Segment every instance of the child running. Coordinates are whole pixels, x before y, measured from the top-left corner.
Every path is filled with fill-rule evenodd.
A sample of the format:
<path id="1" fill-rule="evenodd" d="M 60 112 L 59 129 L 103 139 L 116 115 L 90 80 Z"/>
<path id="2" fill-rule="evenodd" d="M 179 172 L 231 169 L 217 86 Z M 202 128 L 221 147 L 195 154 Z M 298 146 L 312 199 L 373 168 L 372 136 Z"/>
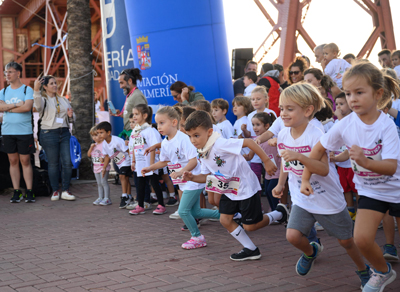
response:
<path id="1" fill-rule="evenodd" d="M 191 171 L 196 174 L 200 174 L 200 165 L 197 159 L 197 155 L 196 148 L 191 144 L 188 136 L 178 130 L 180 117 L 179 114 L 173 107 L 168 106 L 158 109 L 155 118 L 160 134 L 167 136 L 161 143 L 160 161 L 147 167 L 142 168 L 142 174 L 164 167 L 168 165 L 174 185 L 178 183 L 180 188 L 183 192 L 178 211 L 181 218 L 191 233 L 191 239 L 181 245 L 183 249 L 193 249 L 207 246 L 205 238 L 199 231 L 195 218 L 219 218 L 219 214 L 218 210 L 200 209 L 200 195 L 204 188 L 204 183 L 188 182 L 181 178 L 184 172 Z"/>
<path id="2" fill-rule="evenodd" d="M 359 200 L 354 232 L 354 239 L 361 252 L 374 268 L 370 279 L 364 287 L 363 292 L 383 291 L 385 286 L 394 281 L 396 277 L 396 273 L 392 268 L 390 264 L 386 262 L 380 249 L 375 240 L 377 229 L 387 210 L 391 216 L 395 216 L 398 224 L 400 225 L 400 196 L 399 192 L 400 184 L 400 144 L 394 122 L 378 109 L 384 107 L 391 99 L 391 93 L 397 99 L 399 95 L 399 87 L 396 81 L 388 76 L 383 76 L 379 69 L 369 62 L 360 61 L 346 72 L 343 78 L 343 83 L 348 104 L 353 112 L 343 119 L 321 138 L 320 142 L 315 145 L 310 155 L 314 165 L 325 156 L 326 150 L 334 151 L 344 145 L 348 148 L 353 170 L 355 174 L 354 181 L 359 194 Z M 307 165 L 303 175 L 301 191 L 306 195 L 310 195 L 318 190 L 309 183 L 310 173 L 316 172 Z"/>
<path id="3" fill-rule="evenodd" d="M 137 196 L 138 204 L 135 209 L 129 211 L 129 214 L 134 215 L 144 214 L 145 212 L 144 205 L 145 187 L 149 180 L 156 194 L 158 204 L 157 208 L 152 213 L 156 215 L 161 215 L 167 213 L 164 203 L 162 191 L 159 182 L 158 169 L 154 169 L 154 171 L 149 172 L 145 175 L 142 175 L 142 169 L 150 165 L 155 163 L 156 152 L 152 152 L 147 156 L 144 155 L 144 151 L 150 146 L 156 144 L 158 141 L 156 136 L 160 134 L 155 129 L 151 127 L 152 113 L 152 108 L 144 104 L 139 104 L 132 109 L 133 118 L 136 124 L 135 128 L 132 131 L 129 142 L 129 150 L 132 160 L 131 169 L 137 173 L 137 178 L 138 182 L 137 189 Z"/>
<path id="4" fill-rule="evenodd" d="M 245 232 L 259 229 L 277 221 L 281 223 L 286 222 L 288 215 L 286 207 L 280 204 L 276 210 L 263 216 L 261 209 L 261 201 L 257 192 L 261 189 L 256 176 L 240 153 L 243 147 L 248 147 L 260 156 L 265 165 L 267 173 L 272 174 L 278 169 L 259 146 L 251 139 L 223 139 L 219 133 L 213 131 L 211 117 L 205 111 L 196 111 L 190 115 L 186 121 L 185 129 L 192 143 L 197 149 L 201 163 L 201 174 L 188 171 L 184 172 L 183 179 L 199 183 L 207 183 L 206 189 L 222 194 L 219 206 L 221 215 L 220 222 L 236 240 L 242 244 L 243 248 L 240 252 L 232 254 L 230 258 L 235 261 L 254 260 L 258 259 L 262 256 L 259 250 Z M 237 224 L 233 219 L 235 213 L 241 212 L 243 227 Z"/>
<path id="5" fill-rule="evenodd" d="M 97 132 L 100 139 L 103 140 L 102 147 L 102 151 L 103 155 L 105 155 L 103 168 L 102 171 L 102 177 L 105 177 L 109 163 L 111 159 L 115 162 L 118 167 L 122 190 L 121 202 L 119 208 L 124 209 L 132 201 L 132 197 L 130 193 L 130 185 L 129 178 L 132 174 L 131 167 L 131 162 L 130 157 L 128 151 L 128 146 L 126 145 L 124 140 L 118 137 L 111 134 L 112 128 L 111 124 L 108 122 L 102 122 L 97 125 Z"/>
<path id="6" fill-rule="evenodd" d="M 281 164 L 281 160 L 278 155 L 277 149 L 276 147 L 272 147 L 265 142 L 259 145 L 278 168 L 274 175 L 270 175 L 267 173 L 265 173 L 264 186 L 265 193 L 272 211 L 276 209 L 277 205 L 279 204 L 279 200 L 272 196 L 272 191 L 276 186 L 278 182 Z M 254 115 L 252 119 L 254 133 L 258 136 L 266 132 L 275 120 L 275 116 L 271 113 L 269 114 L 262 112 Z M 251 160 L 254 155 L 254 151 L 250 151 L 249 155 L 245 155 L 246 160 Z"/>
<path id="7" fill-rule="evenodd" d="M 93 143 L 88 151 L 87 156 L 92 159 L 93 169 L 98 187 L 98 193 L 99 197 L 93 203 L 93 205 L 103 205 L 101 206 L 111 205 L 112 203 L 109 197 L 110 193 L 110 188 L 108 184 L 109 171 L 111 167 L 109 164 L 107 167 L 104 176 L 102 176 L 102 171 L 104 164 L 104 156 L 102 152 L 103 145 L 100 137 L 97 133 L 97 126 L 92 127 L 89 133 L 91 135 L 92 139 L 95 143 Z"/>
<path id="8" fill-rule="evenodd" d="M 322 251 L 322 246 L 316 242 L 309 242 L 307 237 L 316 220 L 324 227 L 328 234 L 337 238 L 340 245 L 344 247 L 349 255 L 357 266 L 359 276 L 363 287 L 369 278 L 369 267 L 365 265 L 361 255 L 352 238 L 352 221 L 347 211 L 342 189 L 333 163 L 329 163 L 327 154 L 322 155 L 322 162 L 313 160 L 308 157 L 312 148 L 324 133 L 309 122 L 312 118 L 324 105 L 324 100 L 317 89 L 312 85 L 304 83 L 293 85 L 283 91 L 280 98 L 281 117 L 286 127 L 278 134 L 278 150 L 282 158 L 282 165 L 278 184 L 273 191 L 273 195 L 278 198 L 282 195 L 286 180 L 289 174 L 289 187 L 293 204 L 291 210 L 291 214 L 287 228 L 287 240 L 294 246 L 303 252 L 296 265 L 296 273 L 301 276 L 305 276 L 309 274 L 316 258 Z M 315 191 L 315 195 L 306 196 L 300 192 L 301 178 L 305 166 L 316 174 L 311 177 L 311 184 Z"/>

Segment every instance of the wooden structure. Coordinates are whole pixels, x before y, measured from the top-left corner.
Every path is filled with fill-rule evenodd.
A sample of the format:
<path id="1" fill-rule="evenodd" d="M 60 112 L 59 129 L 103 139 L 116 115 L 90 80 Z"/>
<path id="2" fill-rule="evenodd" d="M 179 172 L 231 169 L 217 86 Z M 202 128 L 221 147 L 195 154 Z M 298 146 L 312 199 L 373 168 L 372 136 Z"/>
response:
<path id="1" fill-rule="evenodd" d="M 32 44 L 37 43 L 49 46 L 54 46 L 60 43 L 68 30 L 66 21 L 67 13 L 67 0 L 5 0 L 0 7 L 0 67 L 4 68 L 5 64 L 11 61 L 15 61 L 23 65 L 22 82 L 32 86 L 35 79 L 43 72 L 47 75 L 54 75 L 59 83 L 59 93 L 65 95 L 69 92 L 68 38 L 60 47 L 54 49 L 48 49 Z M 95 92 L 101 96 L 105 96 L 106 92 L 105 87 L 105 75 L 103 67 L 103 61 L 100 5 L 98 0 L 90 0 L 92 29 L 92 45 L 93 51 L 92 56 L 93 60 L 92 62 L 97 75 L 94 79 L 95 83 Z M 6 84 L 4 75 L 0 73 L 0 87 L 3 88 Z"/>
<path id="2" fill-rule="evenodd" d="M 272 48 L 276 45 L 280 38 L 280 44 L 279 55 L 277 62 L 285 68 L 293 61 L 297 53 L 301 54 L 297 46 L 297 40 L 300 34 L 312 51 L 317 45 L 312 38 L 303 27 L 303 23 L 305 19 L 312 0 L 269 0 L 278 11 L 278 20 L 276 24 L 259 0 L 254 0 L 257 5 L 273 28 L 258 49 L 254 52 L 254 57 L 260 64 Z M 382 49 L 394 50 L 396 48 L 394 34 L 392 18 L 389 0 L 353 0 L 371 16 L 373 24 L 373 30 L 358 54 L 356 58 L 368 58 L 376 42 L 380 38 Z M 266 47 L 267 40 L 270 45 Z M 268 41 L 271 37 L 273 39 Z"/>

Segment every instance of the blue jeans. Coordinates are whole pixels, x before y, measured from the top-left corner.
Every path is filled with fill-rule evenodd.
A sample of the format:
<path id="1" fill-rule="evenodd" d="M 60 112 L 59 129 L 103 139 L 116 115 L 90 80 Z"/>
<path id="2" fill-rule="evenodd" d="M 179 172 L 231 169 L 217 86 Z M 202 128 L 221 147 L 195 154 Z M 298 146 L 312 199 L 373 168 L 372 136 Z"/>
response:
<path id="1" fill-rule="evenodd" d="M 60 129 L 46 130 L 42 129 L 40 133 L 40 143 L 44 150 L 47 156 L 48 164 L 48 171 L 50 183 L 53 191 L 58 191 L 59 187 L 59 161 L 61 161 L 62 171 L 62 191 L 69 190 L 72 172 L 72 166 L 70 154 L 70 139 L 71 135 L 68 128 L 58 128 Z"/>
<path id="2" fill-rule="evenodd" d="M 204 218 L 212 218 L 219 219 L 220 217 L 219 210 L 215 210 L 200 208 L 200 195 L 204 189 L 200 189 L 198 190 L 187 190 L 183 191 L 182 197 L 179 204 L 178 212 L 181 218 L 191 233 L 191 237 L 199 237 L 201 234 L 197 226 L 195 219 Z"/>

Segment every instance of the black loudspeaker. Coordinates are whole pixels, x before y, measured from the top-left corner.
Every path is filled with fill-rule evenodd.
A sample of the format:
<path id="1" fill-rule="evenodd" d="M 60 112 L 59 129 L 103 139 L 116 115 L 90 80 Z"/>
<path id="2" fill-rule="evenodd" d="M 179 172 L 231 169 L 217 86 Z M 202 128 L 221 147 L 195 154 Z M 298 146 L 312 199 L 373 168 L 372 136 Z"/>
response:
<path id="1" fill-rule="evenodd" d="M 244 74 L 244 70 L 247 62 L 253 59 L 253 48 L 242 48 L 240 49 L 233 49 L 232 52 L 232 65 L 231 70 L 233 79 L 237 79 L 243 76 Z"/>

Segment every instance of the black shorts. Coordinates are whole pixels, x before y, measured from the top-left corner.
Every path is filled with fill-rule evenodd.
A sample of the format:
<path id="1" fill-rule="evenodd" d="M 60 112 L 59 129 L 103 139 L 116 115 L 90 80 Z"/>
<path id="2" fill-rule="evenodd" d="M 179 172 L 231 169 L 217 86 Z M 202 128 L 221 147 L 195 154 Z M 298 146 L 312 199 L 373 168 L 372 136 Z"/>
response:
<path id="1" fill-rule="evenodd" d="M 389 215 L 392 216 L 396 217 L 400 217 L 400 203 L 391 203 L 378 200 L 364 196 L 360 196 L 359 199 L 358 205 L 358 209 L 366 209 L 375 211 L 383 213 L 386 213 L 389 209 Z"/>
<path id="2" fill-rule="evenodd" d="M 122 167 L 118 169 L 118 173 L 121 175 L 127 176 L 131 176 L 132 175 L 132 171 L 130 166 L 126 166 Z"/>
<path id="3" fill-rule="evenodd" d="M 30 135 L 3 135 L 2 138 L 2 144 L 4 152 L 10 154 L 17 153 L 23 155 L 25 155 L 34 154 L 36 150 L 35 147 L 34 139 L 33 134 L 28 134 Z"/>
<path id="4" fill-rule="evenodd" d="M 221 214 L 234 215 L 235 213 L 240 212 L 242 216 L 242 223 L 248 225 L 255 224 L 263 220 L 263 217 L 260 196 L 256 194 L 249 198 L 244 200 L 235 201 L 230 199 L 224 194 L 221 197 L 219 207 L 219 211 Z"/>

